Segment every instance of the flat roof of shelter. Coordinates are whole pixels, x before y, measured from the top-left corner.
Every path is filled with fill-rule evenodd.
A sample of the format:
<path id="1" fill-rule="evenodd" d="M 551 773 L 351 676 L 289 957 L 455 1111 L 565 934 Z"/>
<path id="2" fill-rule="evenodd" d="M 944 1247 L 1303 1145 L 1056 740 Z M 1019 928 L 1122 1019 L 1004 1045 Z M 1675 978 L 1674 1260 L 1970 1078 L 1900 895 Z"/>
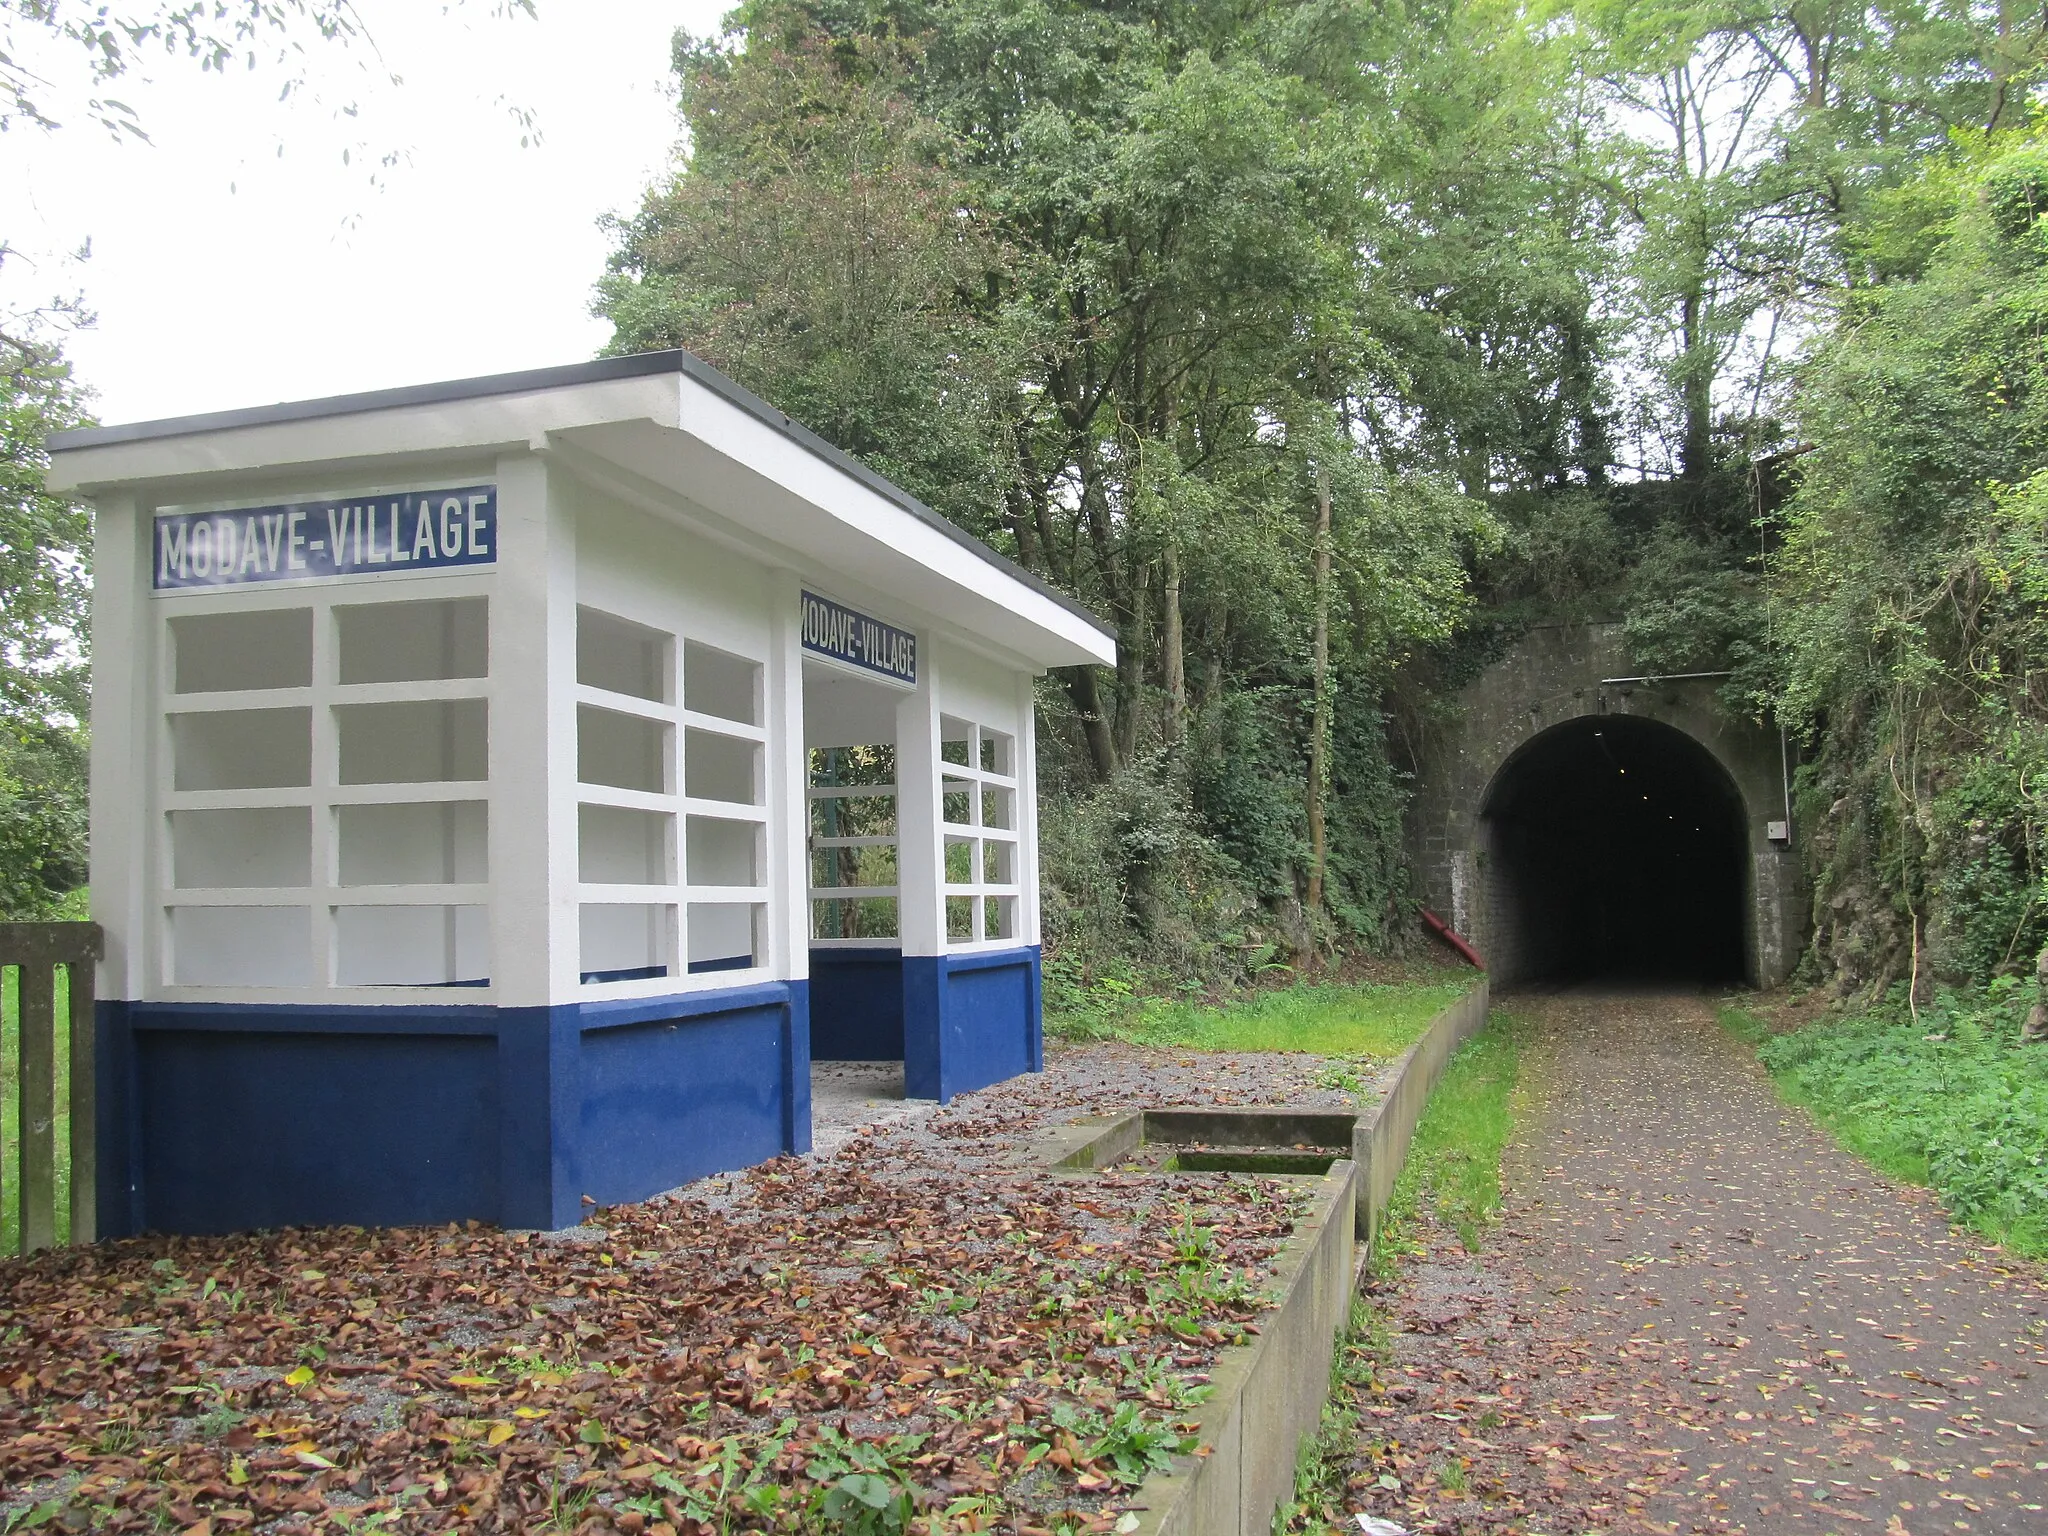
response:
<path id="1" fill-rule="evenodd" d="M 87 490 L 227 474 L 427 451 L 456 452 L 489 446 L 490 435 L 438 434 L 381 448 L 361 440 L 298 459 L 269 459 L 244 451 L 180 452 L 193 439 L 274 441 L 276 430 L 302 425 L 314 431 L 343 418 L 424 411 L 516 396 L 538 396 L 678 375 L 897 509 L 1065 614 L 1068 621 L 1038 628 L 1059 641 L 1051 650 L 1030 644 L 1018 648 L 1042 666 L 1114 660 L 1114 631 L 1085 606 L 951 522 L 912 495 L 689 352 L 673 349 L 553 367 L 133 423 L 75 429 L 50 435 L 52 488 Z M 572 413 L 565 419 L 513 423 L 541 438 L 555 432 L 644 422 L 665 428 L 672 424 L 629 406 L 620 410 Z M 662 490 L 688 496 L 690 490 L 655 478 Z M 774 475 L 794 495 L 819 503 Z M 1002 602 L 986 591 L 976 594 L 985 602 Z M 687 430 L 680 413 L 673 429 Z"/>

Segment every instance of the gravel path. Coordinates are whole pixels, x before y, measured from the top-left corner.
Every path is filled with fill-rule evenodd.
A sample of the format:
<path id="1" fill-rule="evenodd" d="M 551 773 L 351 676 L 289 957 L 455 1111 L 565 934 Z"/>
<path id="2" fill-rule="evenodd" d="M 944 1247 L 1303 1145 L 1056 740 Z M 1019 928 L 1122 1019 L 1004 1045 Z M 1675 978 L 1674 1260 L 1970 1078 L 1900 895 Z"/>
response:
<path id="1" fill-rule="evenodd" d="M 1437 1246 L 1392 1289 L 1394 1367 L 1375 1413 L 1404 1448 L 1405 1504 L 1377 1499 L 1383 1513 L 1434 1529 L 1633 1530 L 1773 1533 L 2048 1533 L 2048 1283 L 1950 1226 L 1928 1192 L 1891 1183 L 1845 1153 L 1801 1111 L 1782 1104 L 1750 1052 L 1719 1030 L 1711 1003 L 1698 997 L 1578 993 L 1505 1002 L 1536 1022 L 1524 1059 L 1524 1088 L 1534 1108 L 1509 1154 L 1507 1211 L 1477 1262 Z M 1473 1496 L 1447 1503 L 1432 1474 L 1451 1456 L 1470 1466 Z"/>

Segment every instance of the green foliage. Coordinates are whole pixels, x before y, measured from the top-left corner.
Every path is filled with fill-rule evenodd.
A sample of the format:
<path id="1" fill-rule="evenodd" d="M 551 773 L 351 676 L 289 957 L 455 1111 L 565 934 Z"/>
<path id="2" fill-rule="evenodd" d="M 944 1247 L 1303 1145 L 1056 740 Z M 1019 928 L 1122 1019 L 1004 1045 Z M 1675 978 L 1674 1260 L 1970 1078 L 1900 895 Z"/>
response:
<path id="1" fill-rule="evenodd" d="M 2037 148 L 2009 152 L 1987 171 L 1982 184 L 1986 210 L 1996 234 L 2008 241 L 2019 241 L 2032 230 L 2044 210 L 2048 210 L 2048 151 Z"/>
<path id="2" fill-rule="evenodd" d="M 1365 315 L 1413 316 L 1408 298 L 1367 292 L 1367 247 L 1391 239 L 1416 253 L 1397 195 L 1368 195 L 1391 105 L 1360 84 L 1355 60 L 1390 53 L 1396 38 L 1363 13 L 1335 18 L 1304 0 L 1264 0 L 1250 12 L 973 0 L 889 12 L 759 0 L 717 42 L 681 42 L 677 57 L 690 150 L 624 224 L 596 308 L 615 325 L 614 350 L 684 344 L 1106 616 L 1119 632 L 1115 677 L 1072 669 L 1041 696 L 1047 880 L 1057 890 L 1055 933 L 1082 980 L 1149 969 L 1229 980 L 1242 953 L 1382 937 L 1401 890 L 1398 790 L 1380 724 L 1380 694 L 1407 649 L 1451 634 L 1470 607 L 1464 556 L 1494 541 L 1486 509 L 1405 452 L 1395 399 L 1410 371 L 1372 339 Z M 1315 863 L 1327 870 L 1322 911 L 1303 911 Z M 1309 806 L 1326 798 L 1324 846 L 1311 842 Z M 1319 726 L 1318 695 L 1340 705 L 1334 726 Z M 1314 528 L 1323 496 L 1331 505 L 1327 545 Z M 1330 749 L 1310 786 L 1314 734 Z M 1512 255 L 1494 252 L 1497 278 L 1511 280 Z"/>
<path id="3" fill-rule="evenodd" d="M 1893 1176 L 1934 1187 L 1957 1218 L 2022 1255 L 2048 1255 L 2048 1048 L 2020 1044 L 2020 1029 L 2034 988 L 2006 977 L 1984 989 L 1941 992 L 1914 1017 L 1901 994 L 1857 1016 L 1821 1022 L 1765 1042 L 1758 1053 L 1788 1098 L 1808 1106 L 1847 1146 Z"/>
<path id="4" fill-rule="evenodd" d="M 1990 742 L 1990 750 L 1960 762 L 1953 780 L 1940 789 L 1933 800 L 1930 891 L 1940 916 L 1932 946 L 1945 970 L 1983 979 L 2024 967 L 2048 942 L 2048 721 L 2014 722 L 2004 739 Z"/>
<path id="5" fill-rule="evenodd" d="M 1156 754 L 1124 768 L 1107 783 L 1088 791 L 1060 793 L 1056 782 L 1041 804 L 1040 847 L 1047 1011 L 1067 1015 L 1121 1011 L 1122 999 L 1184 981 L 1226 983 L 1242 980 L 1247 953 L 1273 950 L 1278 934 L 1257 922 L 1257 896 L 1239 883 L 1233 865 L 1199 827 L 1173 761 Z"/>
<path id="6" fill-rule="evenodd" d="M 1911 273 L 1856 295 L 1843 325 L 1817 351 L 1804 379 L 1804 422 L 1816 446 L 1784 518 L 1784 549 L 1773 564 L 1784 672 L 1780 712 L 1809 731 L 1817 750 L 1804 782 L 1817 884 L 1816 967 L 1842 987 L 1881 987 L 1911 970 L 1917 953 L 1948 975 L 1980 979 L 2030 963 L 2041 942 L 2042 805 L 2038 774 L 2048 710 L 2038 659 L 2048 652 L 2048 481 L 2048 408 L 2038 336 L 2048 311 L 2048 266 L 2037 258 L 2040 230 L 2017 231 L 2011 211 L 2042 157 L 2040 134 L 1965 137 L 1953 158 L 1927 170 L 1924 194 L 1899 201 L 1870 237 L 1876 256 Z"/>
<path id="7" fill-rule="evenodd" d="M 2019 964 L 2041 935 L 2035 777 L 1971 766 L 2021 751 L 2043 714 L 2039 668 L 2048 458 L 2035 382 L 2048 276 L 2047 155 L 2024 113 L 2048 70 L 2048 39 L 1988 7 L 1728 7 L 1600 0 L 1333 9 L 1308 0 L 1159 7 L 1074 0 L 749 0 L 718 39 L 677 45 L 686 150 L 625 222 L 595 302 L 620 349 L 688 345 L 1113 623 L 1116 669 L 1066 668 L 1040 693 L 1049 1000 L 1066 1015 L 1113 1025 L 1135 994 L 1240 984 L 1258 964 L 1397 940 L 1407 912 L 1400 773 L 1457 688 L 1532 622 L 1618 619 L 1644 671 L 1728 671 L 1727 707 L 1808 735 L 1800 848 L 1814 865 L 1819 967 L 1843 986 L 1880 985 L 1923 961 L 1957 976 Z"/>
<path id="8" fill-rule="evenodd" d="M 990 478 L 1000 424 L 994 412 L 1012 368 L 1000 324 L 987 322 L 967 300 L 999 265 L 1003 251 L 984 220 L 959 216 L 971 198 L 953 163 L 966 148 L 903 97 L 907 59 L 881 41 L 805 35 L 735 56 L 711 44 L 692 45 L 680 55 L 684 115 L 692 126 L 691 159 L 649 194 L 639 215 L 613 225 L 619 243 L 595 306 L 614 326 L 613 353 L 686 345 L 975 532 L 986 533 L 999 487 Z"/>
<path id="9" fill-rule="evenodd" d="M 1116 1483 L 1127 1488 L 1138 1487 L 1151 1474 L 1171 1470 L 1174 1456 L 1194 1450 L 1195 1437 L 1182 1435 L 1168 1424 L 1154 1421 L 1137 1403 L 1121 1402 L 1102 1423 L 1084 1448 L 1088 1461 L 1104 1463 Z"/>
<path id="10" fill-rule="evenodd" d="M 5 341 L 7 371 L 0 373 L 0 918 L 41 918 L 86 878 L 86 758 L 82 724 L 86 709 L 85 643 L 90 593 L 90 525 L 82 503 L 47 492 L 45 437 L 86 420 L 81 394 L 60 355 L 51 346 Z"/>
<path id="11" fill-rule="evenodd" d="M 24 723 L 13 736 L 0 735 L 0 920 L 44 919 L 58 916 L 67 895 L 83 886 L 86 879 L 87 816 L 85 755 L 79 733 L 71 729 Z"/>
<path id="12" fill-rule="evenodd" d="M 1197 823 L 1249 892 L 1270 902 L 1291 900 L 1306 853 L 1303 765 L 1300 760 L 1299 721 L 1294 718 L 1302 701 L 1295 690 L 1275 687 L 1231 693 L 1203 713 L 1197 724 L 1187 764 L 1191 809 Z"/>

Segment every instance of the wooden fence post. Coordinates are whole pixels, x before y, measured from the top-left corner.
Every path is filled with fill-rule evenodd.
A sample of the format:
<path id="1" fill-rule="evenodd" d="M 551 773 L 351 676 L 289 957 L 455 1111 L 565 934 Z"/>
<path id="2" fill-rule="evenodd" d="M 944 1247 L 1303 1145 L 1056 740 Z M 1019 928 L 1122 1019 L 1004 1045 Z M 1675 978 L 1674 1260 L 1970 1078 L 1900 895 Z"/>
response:
<path id="1" fill-rule="evenodd" d="M 101 933 L 95 924 L 93 928 L 91 957 L 68 962 L 70 1094 L 69 1143 L 71 1174 L 69 1189 L 71 1214 L 71 1243 L 90 1244 L 98 1238 L 97 1163 L 98 1144 L 95 1003 L 96 962 L 101 949 Z"/>
<path id="2" fill-rule="evenodd" d="M 18 1171 L 20 1248 L 24 1253 L 55 1245 L 55 1083 L 53 966 L 24 962 L 19 967 L 17 1024 L 19 1116 Z"/>
<path id="3" fill-rule="evenodd" d="M 20 1251 L 29 1253 L 57 1242 L 56 1047 L 54 970 L 61 965 L 67 970 L 68 994 L 70 1218 L 71 1242 L 91 1242 L 97 1234 L 96 1167 L 96 1097 L 94 1039 L 94 964 L 103 952 L 104 933 L 95 923 L 0 923 L 0 968 L 18 968 L 18 1051 L 19 1139 L 16 1174 Z M 0 1169 L 0 1195 L 5 1193 L 5 1171 Z"/>

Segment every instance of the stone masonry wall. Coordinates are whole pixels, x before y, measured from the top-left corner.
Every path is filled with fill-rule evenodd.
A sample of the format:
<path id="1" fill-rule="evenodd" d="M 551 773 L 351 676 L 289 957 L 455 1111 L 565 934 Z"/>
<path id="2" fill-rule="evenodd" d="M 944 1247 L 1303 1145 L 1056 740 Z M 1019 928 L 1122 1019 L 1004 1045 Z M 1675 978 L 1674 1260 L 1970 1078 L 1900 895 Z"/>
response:
<path id="1" fill-rule="evenodd" d="M 1741 795 L 1749 852 L 1747 956 L 1751 980 L 1770 986 L 1788 976 L 1804 941 L 1805 903 L 1796 853 L 1766 836 L 1766 823 L 1786 819 L 1779 739 L 1775 732 L 1730 715 L 1716 699 L 1717 679 L 1609 685 L 1602 680 L 1640 675 L 1623 647 L 1619 625 L 1552 625 L 1533 630 L 1461 693 L 1458 719 L 1424 746 L 1408 820 L 1411 864 L 1421 899 L 1475 944 L 1497 984 L 1528 974 L 1534 959 L 1517 929 L 1503 882 L 1489 879 L 1492 831 L 1483 814 L 1489 789 L 1518 749 L 1551 727 L 1586 716 L 1631 715 L 1672 725 L 1706 749 L 1725 770 Z"/>

